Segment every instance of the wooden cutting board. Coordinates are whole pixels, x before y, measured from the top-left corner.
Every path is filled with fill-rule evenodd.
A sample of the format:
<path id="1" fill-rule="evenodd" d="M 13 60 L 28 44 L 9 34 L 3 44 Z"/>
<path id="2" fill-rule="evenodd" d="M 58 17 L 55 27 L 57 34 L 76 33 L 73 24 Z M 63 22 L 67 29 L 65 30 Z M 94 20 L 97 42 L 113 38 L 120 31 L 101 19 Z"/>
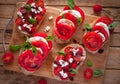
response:
<path id="1" fill-rule="evenodd" d="M 72 43 L 76 43 L 76 42 L 80 44 L 82 44 L 81 40 L 84 33 L 84 28 L 86 23 L 94 23 L 92 22 L 99 18 L 100 17 L 88 15 L 85 15 L 85 21 L 82 25 L 78 27 L 78 29 L 75 33 L 73 37 L 70 41 L 69 43 L 62 45 L 57 44 L 54 39 L 53 42 L 53 47 L 47 58 L 43 63 L 42 67 L 36 72 L 31 75 L 46 77 L 53 79 L 56 79 L 53 77 L 52 70 L 52 64 L 54 60 L 55 55 L 56 57 L 57 51 L 58 51 L 64 47 L 65 46 Z M 94 69 L 92 70 L 99 69 L 103 71 L 103 75 L 97 78 L 93 78 L 90 80 L 85 80 L 83 77 L 83 73 L 84 71 L 87 67 L 86 60 L 85 62 L 79 69 L 79 73 L 75 77 L 74 81 L 64 81 L 66 82 L 70 82 L 82 84 L 102 84 L 104 79 L 104 73 L 105 69 L 106 61 L 108 55 L 109 49 L 109 42 L 107 42 L 102 49 L 104 49 L 104 52 L 101 54 L 98 53 L 93 55 L 93 54 L 87 52 L 87 59 L 85 60 L 89 59 L 93 62 L 93 66 L 90 68 Z M 44 32 L 44 30 L 46 26 L 50 26 L 50 28 L 51 28 L 49 32 L 47 32 L 48 35 L 52 35 L 52 32 L 54 28 L 55 18 L 59 15 L 60 11 L 60 9 L 53 8 L 51 7 L 47 7 L 47 12 L 45 17 L 37 32 Z M 16 25 L 14 23 L 12 37 L 10 42 L 10 46 L 12 44 L 20 44 L 20 45 L 25 41 L 25 37 L 18 32 L 17 29 Z M 18 60 L 19 52 L 13 52 L 13 53 L 15 57 L 14 62 L 11 64 L 6 64 L 4 65 L 5 69 L 14 71 L 18 72 L 22 72 L 18 65 Z M 16 8 L 15 14 L 13 22 L 13 24 L 16 16 L 17 9 L 24 3 L 17 3 Z M 48 17 L 52 16 L 53 16 L 53 20 L 50 21 L 49 22 Z M 9 48 L 8 49 L 9 51 Z"/>

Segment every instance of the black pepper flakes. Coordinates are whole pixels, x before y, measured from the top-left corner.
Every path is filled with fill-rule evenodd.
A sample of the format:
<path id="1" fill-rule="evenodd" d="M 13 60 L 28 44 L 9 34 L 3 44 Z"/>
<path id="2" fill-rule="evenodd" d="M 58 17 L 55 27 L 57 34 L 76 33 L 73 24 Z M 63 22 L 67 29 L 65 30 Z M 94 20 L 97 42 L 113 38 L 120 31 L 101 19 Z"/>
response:
<path id="1" fill-rule="evenodd" d="M 102 54 L 104 51 L 104 49 L 99 49 L 98 53 Z"/>

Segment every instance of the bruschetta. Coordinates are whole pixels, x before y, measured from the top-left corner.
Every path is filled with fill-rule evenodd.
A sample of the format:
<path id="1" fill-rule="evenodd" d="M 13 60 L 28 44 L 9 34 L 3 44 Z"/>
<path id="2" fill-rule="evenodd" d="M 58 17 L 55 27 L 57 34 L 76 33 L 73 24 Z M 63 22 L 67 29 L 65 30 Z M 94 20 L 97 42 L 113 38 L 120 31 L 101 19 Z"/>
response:
<path id="1" fill-rule="evenodd" d="M 18 9 L 17 14 L 15 21 L 18 31 L 23 34 L 29 36 L 35 33 L 38 28 L 44 17 L 46 12 L 46 7 L 45 9 L 43 0 L 28 0 L 27 2 Z"/>
<path id="2" fill-rule="evenodd" d="M 71 79 L 69 80 L 73 81 L 74 77 L 78 72 L 77 71 L 80 66 L 82 66 L 86 58 L 86 52 L 82 46 L 78 44 L 71 44 L 64 47 L 64 48 L 59 51 L 58 50 L 58 54 L 59 55 L 55 56 L 55 59 L 52 67 L 52 71 L 55 78 L 59 80 L 67 80 Z"/>

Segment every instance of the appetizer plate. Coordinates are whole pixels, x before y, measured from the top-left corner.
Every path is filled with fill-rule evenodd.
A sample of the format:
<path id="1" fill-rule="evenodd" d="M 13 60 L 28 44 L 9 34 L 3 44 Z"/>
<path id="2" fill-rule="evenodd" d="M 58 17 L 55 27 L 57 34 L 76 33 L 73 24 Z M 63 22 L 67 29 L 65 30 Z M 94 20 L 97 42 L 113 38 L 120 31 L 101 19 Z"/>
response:
<path id="1" fill-rule="evenodd" d="M 104 46 L 102 49 L 104 49 L 104 52 L 100 54 L 101 53 L 93 54 L 87 52 L 87 58 L 84 63 L 83 66 L 80 67 L 78 72 L 79 72 L 75 77 L 74 81 L 63 81 L 65 82 L 69 82 L 85 84 L 102 84 L 104 79 L 104 73 L 105 69 L 106 61 L 108 55 L 109 49 L 109 40 Z M 94 22 L 92 21 L 97 21 L 95 20 L 99 18 L 100 17 L 88 15 L 85 15 L 85 21 L 78 29 L 71 40 L 70 41 L 69 43 L 62 45 L 57 44 L 54 39 L 53 42 L 53 47 L 47 58 L 43 63 L 40 69 L 36 72 L 31 75 L 46 77 L 53 79 L 55 79 L 52 73 L 52 64 L 56 55 L 57 55 L 57 52 L 67 45 L 73 43 L 75 43 L 82 44 L 81 39 L 85 31 L 85 24 L 88 23 L 90 24 Z M 53 30 L 56 17 L 59 15 L 60 11 L 60 9 L 58 9 L 51 7 L 47 7 L 47 12 L 45 17 L 37 32 L 42 31 L 40 32 L 45 32 L 44 29 L 45 31 L 45 27 L 49 26 L 50 28 L 51 29 L 47 32 L 46 33 L 49 35 L 53 35 Z M 103 74 L 102 76 L 95 78 L 94 77 L 90 80 L 88 80 L 84 79 L 83 75 L 86 68 L 88 68 L 87 63 L 87 61 L 88 59 L 92 61 L 93 62 L 93 66 L 91 68 L 94 70 L 98 69 L 102 70 Z M 16 44 L 22 45 L 23 42 L 25 42 L 25 37 L 19 33 L 15 24 L 14 24 L 12 28 L 13 28 L 13 31 L 11 40 L 9 45 Z M 13 52 L 13 53 L 15 57 L 14 62 L 11 64 L 6 64 L 4 65 L 5 69 L 13 71 L 20 72 L 22 73 L 22 71 L 19 67 L 18 62 L 19 51 L 17 52 Z M 14 23 L 15 17 L 16 19 L 16 15 L 17 9 L 24 3 L 22 2 L 18 3 L 17 3 L 16 7 L 16 11 L 15 11 L 13 23 Z M 51 16 L 53 16 L 53 19 L 51 20 L 49 20 L 50 15 Z M 7 50 L 9 51 L 9 47 Z"/>

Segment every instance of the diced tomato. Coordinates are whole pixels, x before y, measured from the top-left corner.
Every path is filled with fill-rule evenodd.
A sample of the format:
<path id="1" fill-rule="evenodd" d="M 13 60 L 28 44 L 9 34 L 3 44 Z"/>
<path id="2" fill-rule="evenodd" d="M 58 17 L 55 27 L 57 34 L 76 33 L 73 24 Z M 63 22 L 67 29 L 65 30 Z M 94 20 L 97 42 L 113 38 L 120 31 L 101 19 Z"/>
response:
<path id="1" fill-rule="evenodd" d="M 26 8 L 22 7 L 21 6 L 20 11 L 22 14 L 26 14 Z"/>
<path id="2" fill-rule="evenodd" d="M 72 68 L 76 69 L 77 67 L 77 62 L 74 61 L 71 65 L 71 69 Z"/>
<path id="3" fill-rule="evenodd" d="M 106 30 L 101 26 L 93 26 L 92 29 L 92 31 L 96 31 L 97 29 L 97 31 L 102 33 L 102 35 L 103 33 L 107 41 L 108 37 L 108 34 Z"/>
<path id="4" fill-rule="evenodd" d="M 9 63 L 13 62 L 14 58 L 13 54 L 10 52 L 6 52 L 8 53 L 5 53 L 2 57 L 3 62 L 5 63 Z"/>
<path id="5" fill-rule="evenodd" d="M 24 51 L 24 53 L 23 53 L 19 56 L 18 61 L 20 65 L 21 66 L 27 70 L 30 71 L 35 71 L 39 69 L 41 65 L 43 60 L 42 61 L 42 56 L 40 52 L 37 52 L 37 55 L 35 56 L 32 51 L 33 50 L 26 50 L 28 51 Z"/>
<path id="6" fill-rule="evenodd" d="M 65 59 L 68 63 L 71 57 L 72 59 L 72 55 L 71 54 L 67 54 L 65 57 Z"/>
<path id="7" fill-rule="evenodd" d="M 83 38 L 84 39 L 82 39 L 85 46 L 87 48 L 92 51 L 94 51 L 98 50 L 102 47 L 103 43 L 101 36 L 99 35 L 95 32 L 90 32 L 86 34 Z"/>
<path id="8" fill-rule="evenodd" d="M 44 4 L 43 0 L 37 0 L 36 3 L 36 5 L 37 7 L 44 6 Z"/>
<path id="9" fill-rule="evenodd" d="M 56 76 L 60 76 L 60 73 L 59 73 L 62 69 L 62 67 L 58 66 L 58 67 L 54 69 L 54 73 Z"/>
<path id="10" fill-rule="evenodd" d="M 16 17 L 15 23 L 18 25 L 22 25 L 23 24 L 22 19 L 23 18 L 18 17 L 17 19 Z"/>
<path id="11" fill-rule="evenodd" d="M 90 68 L 86 68 L 84 72 L 84 78 L 87 79 L 91 79 L 93 76 L 93 70 Z"/>
<path id="12" fill-rule="evenodd" d="M 28 0 L 27 3 L 27 4 L 31 4 L 35 1 L 33 0 Z"/>
<path id="13" fill-rule="evenodd" d="M 39 84 L 47 84 L 47 81 L 44 79 L 40 79 L 38 83 Z"/>
<path id="14" fill-rule="evenodd" d="M 60 60 L 64 60 L 66 58 L 62 55 L 58 55 L 55 60 L 57 64 L 61 64 L 59 62 Z"/>
<path id="15" fill-rule="evenodd" d="M 72 54 L 71 48 L 72 50 L 73 48 L 69 46 L 65 48 L 64 51 L 66 54 Z"/>
<path id="16" fill-rule="evenodd" d="M 35 16 L 38 21 L 41 21 L 43 16 L 39 14 L 36 14 Z"/>
<path id="17" fill-rule="evenodd" d="M 36 31 L 36 27 L 35 26 L 33 27 L 32 28 L 30 32 L 30 33 L 34 34 Z"/>

